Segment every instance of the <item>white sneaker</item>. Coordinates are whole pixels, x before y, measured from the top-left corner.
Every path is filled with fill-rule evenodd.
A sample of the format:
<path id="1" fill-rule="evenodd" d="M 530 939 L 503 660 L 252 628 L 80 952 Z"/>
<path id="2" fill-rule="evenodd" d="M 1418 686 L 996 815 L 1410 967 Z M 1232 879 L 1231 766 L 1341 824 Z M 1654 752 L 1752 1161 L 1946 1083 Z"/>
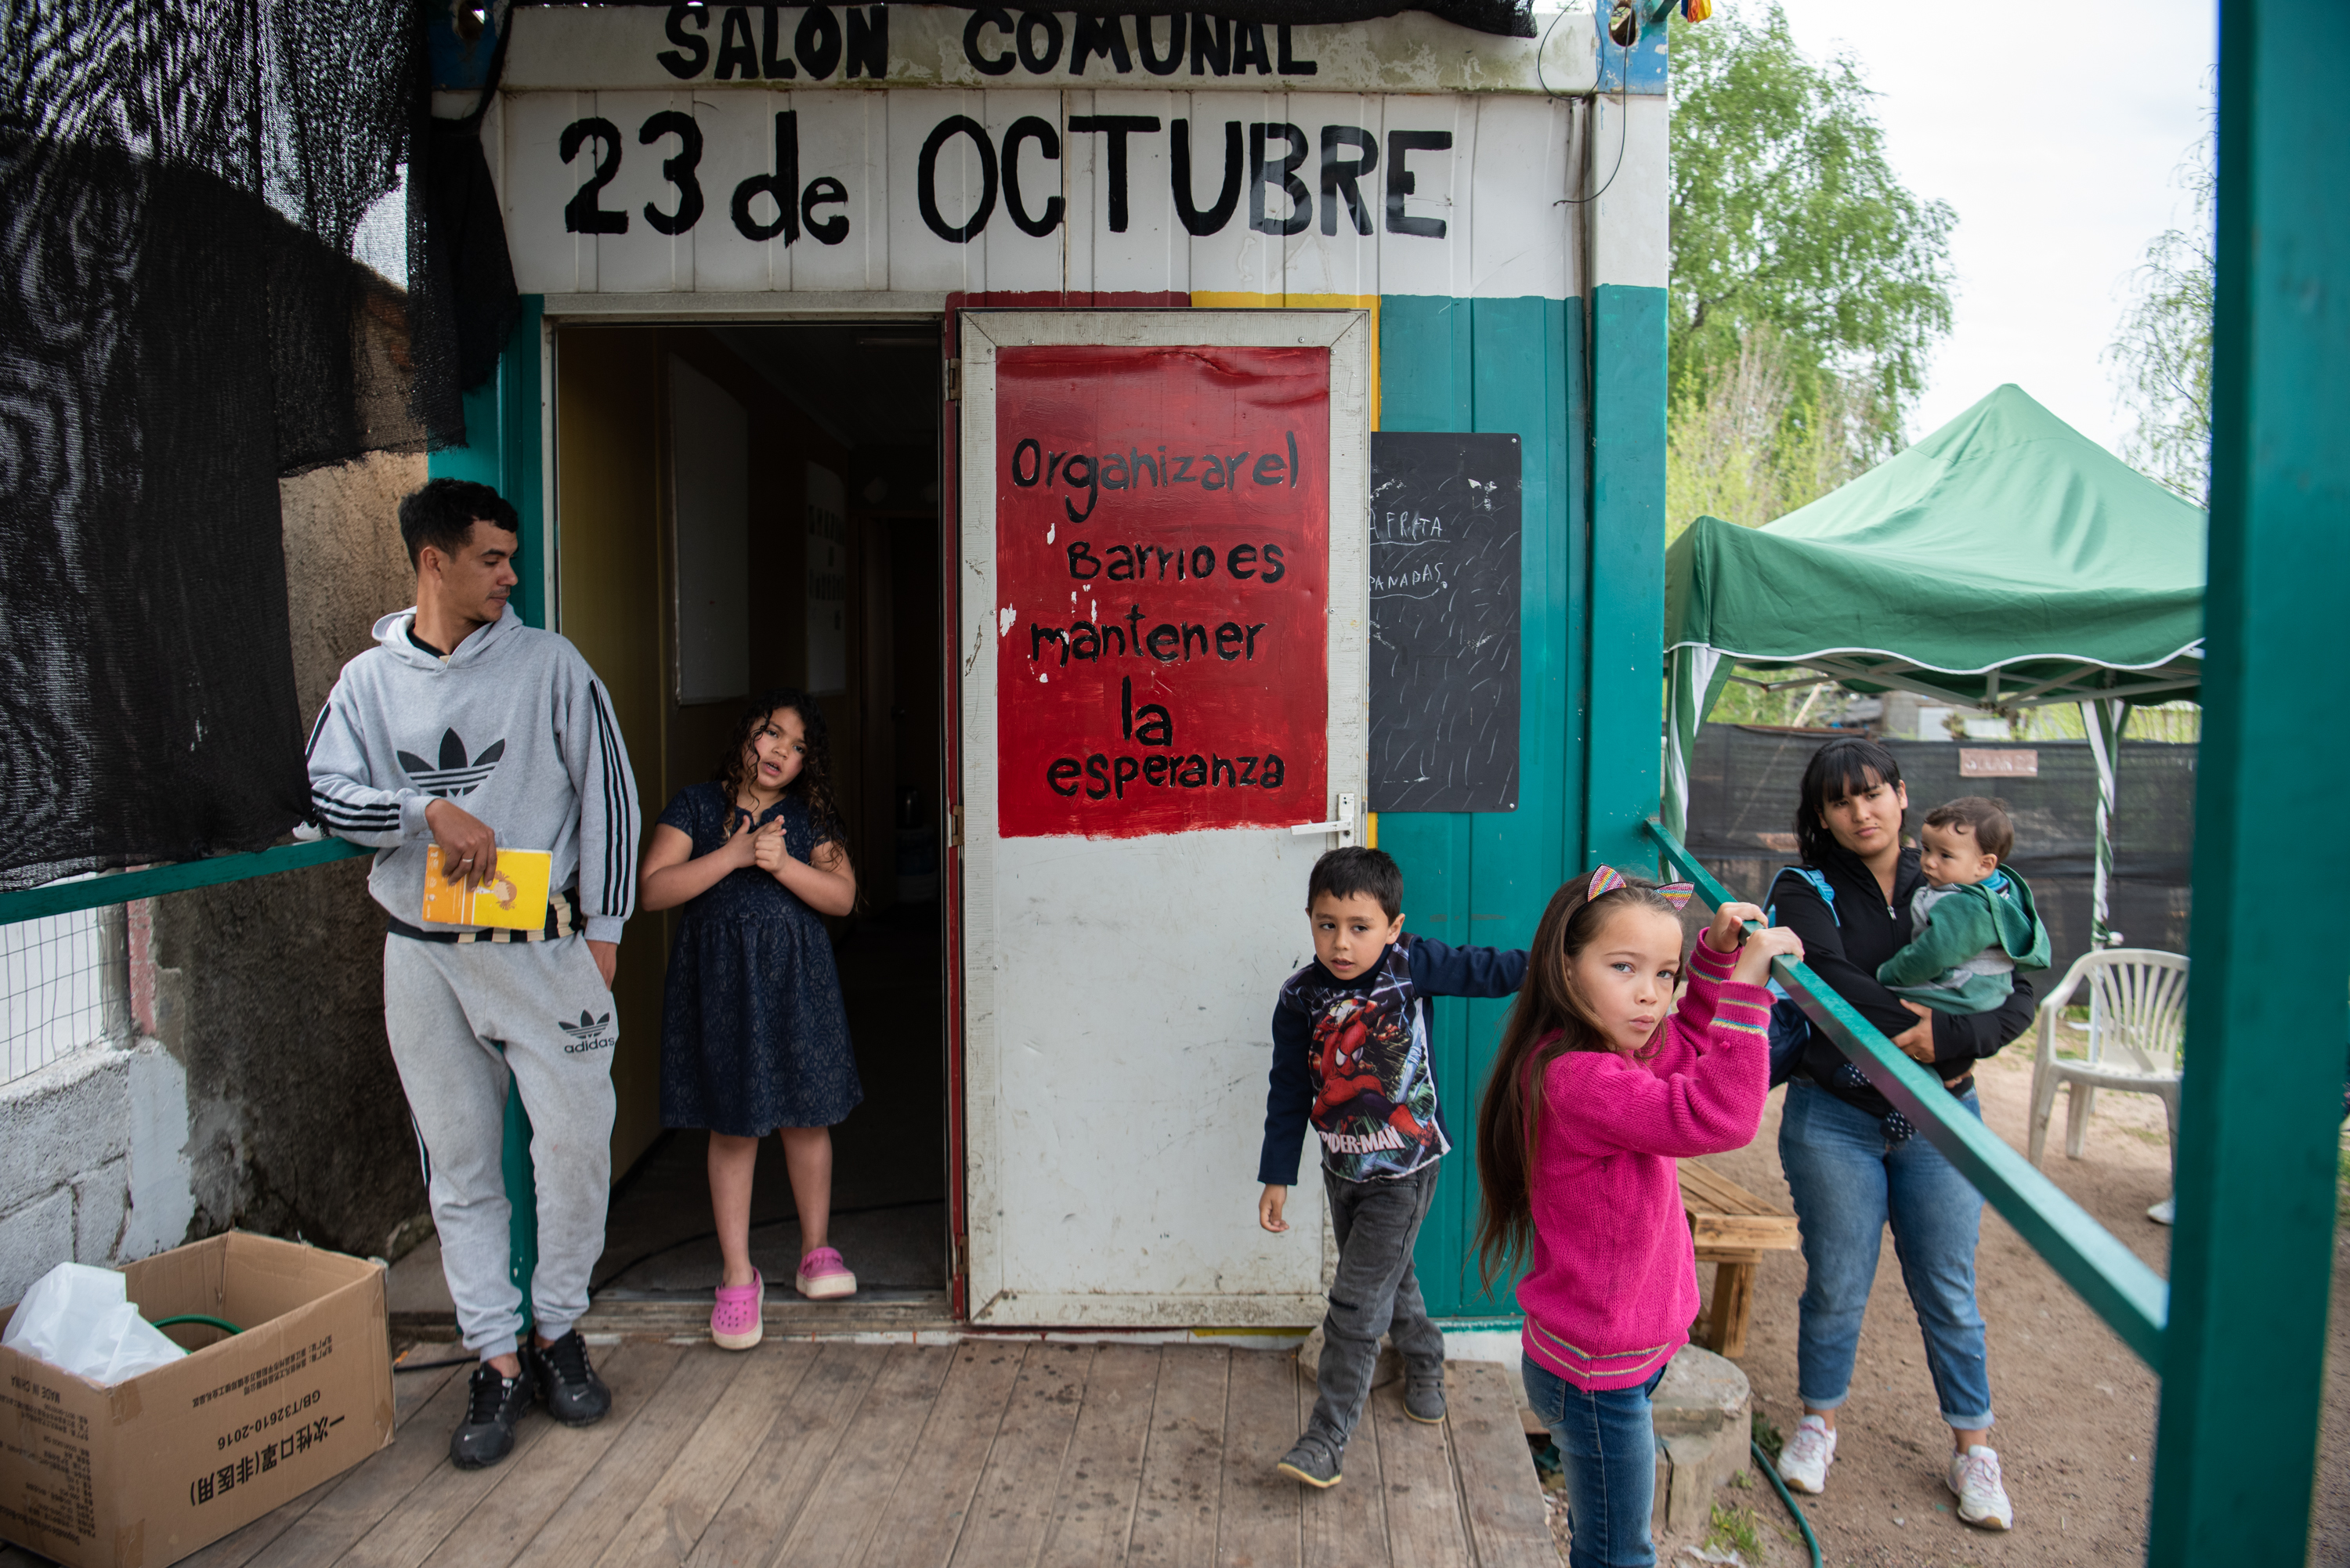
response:
<path id="1" fill-rule="evenodd" d="M 1964 1522 L 1980 1528 L 2004 1531 L 2012 1527 L 2012 1507 L 2002 1483 L 2000 1463 L 1996 1452 L 1985 1445 L 1974 1445 L 1965 1454 L 1953 1456 L 1947 1484 L 1959 1499 L 1958 1516 Z"/>
<path id="2" fill-rule="evenodd" d="M 1818 1415 L 1803 1416 L 1793 1437 L 1783 1445 L 1776 1465 L 1779 1477 L 1794 1490 L 1814 1495 L 1824 1493 L 1825 1475 L 1834 1459 L 1837 1435 Z M 1992 1474 L 1996 1477 L 1995 1460 Z"/>

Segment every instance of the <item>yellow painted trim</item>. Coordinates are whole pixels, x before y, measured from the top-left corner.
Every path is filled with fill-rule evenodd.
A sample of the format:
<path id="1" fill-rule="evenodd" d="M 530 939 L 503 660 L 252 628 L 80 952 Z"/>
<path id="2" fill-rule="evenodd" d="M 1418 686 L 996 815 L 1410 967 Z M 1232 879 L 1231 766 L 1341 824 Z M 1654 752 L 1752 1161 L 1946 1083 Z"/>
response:
<path id="1" fill-rule="evenodd" d="M 1380 296 L 1361 296 L 1196 291 L 1190 296 L 1193 308 L 1357 308 L 1368 310 L 1372 321 L 1368 373 L 1369 389 L 1369 428 L 1375 431 L 1380 429 Z"/>
<path id="2" fill-rule="evenodd" d="M 1378 847 L 1378 814 L 1374 812 L 1365 812 L 1365 846 L 1374 849 Z"/>

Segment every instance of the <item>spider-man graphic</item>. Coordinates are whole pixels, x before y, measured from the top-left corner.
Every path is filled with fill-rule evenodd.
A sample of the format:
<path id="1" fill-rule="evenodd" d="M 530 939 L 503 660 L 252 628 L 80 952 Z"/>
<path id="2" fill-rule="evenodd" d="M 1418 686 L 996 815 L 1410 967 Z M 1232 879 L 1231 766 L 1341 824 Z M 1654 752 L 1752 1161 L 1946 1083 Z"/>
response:
<path id="1" fill-rule="evenodd" d="M 1380 1005 L 1371 995 L 1341 999 L 1320 1012 L 1314 1021 L 1315 1096 L 1310 1119 L 1326 1131 L 1344 1131 L 1351 1121 L 1366 1129 L 1383 1124 L 1424 1147 L 1435 1142 L 1436 1130 L 1413 1115 L 1407 1103 L 1415 1078 L 1411 1029 L 1398 1010 Z"/>

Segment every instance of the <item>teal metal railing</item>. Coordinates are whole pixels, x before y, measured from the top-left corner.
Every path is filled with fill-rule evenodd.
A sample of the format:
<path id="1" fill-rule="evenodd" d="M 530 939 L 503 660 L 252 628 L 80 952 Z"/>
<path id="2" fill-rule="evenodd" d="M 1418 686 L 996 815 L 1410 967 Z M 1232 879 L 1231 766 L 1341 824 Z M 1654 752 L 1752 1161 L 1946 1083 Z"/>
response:
<path id="1" fill-rule="evenodd" d="M 2140 1357 L 2159 1371 L 2162 1341 L 2168 1315 L 2168 1285 L 2154 1271 L 1954 1098 L 1932 1072 L 1902 1052 L 1803 963 L 1775 960 L 1773 975 L 1822 1031 L 1867 1073 L 1873 1085 L 1981 1191 L 1986 1199 Z M 1646 830 L 1666 859 L 1715 908 L 1734 898 L 1681 843 L 1654 819 Z"/>
<path id="2" fill-rule="evenodd" d="M 0 926 L 133 901 L 200 888 L 307 868 L 372 852 L 333 837 L 317 841 L 276 846 L 257 852 L 227 855 L 51 883 L 0 894 Z"/>

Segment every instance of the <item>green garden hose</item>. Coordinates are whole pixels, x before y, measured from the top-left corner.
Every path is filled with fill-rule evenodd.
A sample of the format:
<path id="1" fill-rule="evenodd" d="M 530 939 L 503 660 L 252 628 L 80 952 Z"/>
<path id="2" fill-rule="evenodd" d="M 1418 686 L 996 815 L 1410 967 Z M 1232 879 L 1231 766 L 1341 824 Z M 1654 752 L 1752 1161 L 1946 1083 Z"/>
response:
<path id="1" fill-rule="evenodd" d="M 1758 1465 L 1796 1522 L 1809 1552 L 1811 1568 L 1823 1568 L 1823 1556 L 1819 1543 L 1805 1516 L 1778 1474 L 1775 1466 L 1758 1442 L 1750 1440 L 1750 1448 Z"/>
<path id="2" fill-rule="evenodd" d="M 232 1335 L 240 1334 L 243 1331 L 235 1324 L 219 1317 L 200 1314 L 183 1314 L 153 1320 L 153 1326 L 160 1329 L 179 1324 L 193 1324 L 217 1328 Z"/>

